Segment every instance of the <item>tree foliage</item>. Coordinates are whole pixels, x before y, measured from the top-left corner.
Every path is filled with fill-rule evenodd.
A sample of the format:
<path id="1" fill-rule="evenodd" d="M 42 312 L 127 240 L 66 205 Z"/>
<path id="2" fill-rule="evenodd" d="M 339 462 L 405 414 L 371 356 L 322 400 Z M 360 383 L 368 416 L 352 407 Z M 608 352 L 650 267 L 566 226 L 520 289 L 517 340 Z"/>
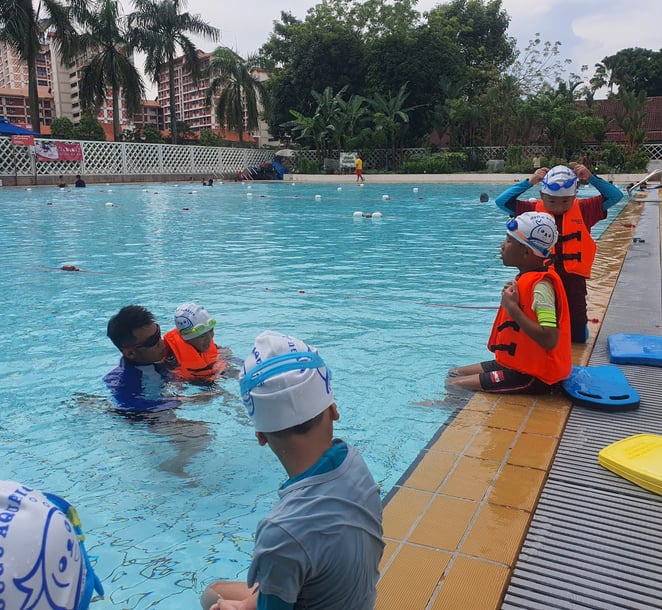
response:
<path id="1" fill-rule="evenodd" d="M 595 66 L 596 70 L 591 83 L 594 91 L 606 85 L 612 92 L 614 87 L 623 88 L 631 92 L 644 92 L 649 96 L 662 96 L 662 51 L 655 51 L 639 48 L 626 48 L 613 55 L 603 58 L 602 62 Z"/>
<path id="2" fill-rule="evenodd" d="M 267 100 L 264 85 L 254 73 L 258 61 L 256 57 L 249 57 L 246 61 L 228 47 L 219 47 L 213 52 L 209 67 L 209 75 L 211 79 L 206 95 L 206 105 L 210 106 L 216 95 L 215 109 L 219 124 L 237 133 L 242 143 L 245 131 L 256 131 L 259 126 L 259 113 L 258 108 L 261 100 Z"/>
<path id="3" fill-rule="evenodd" d="M 184 65 L 192 73 L 194 80 L 199 79 L 201 63 L 197 48 L 189 36 L 194 35 L 206 37 L 213 41 L 218 40 L 220 33 L 218 29 L 208 24 L 200 16 L 181 11 L 183 0 L 133 0 L 136 11 L 130 15 L 132 47 L 146 53 L 145 73 L 158 83 L 163 70 L 167 70 L 169 82 L 170 126 L 172 143 L 177 143 L 177 119 L 175 85 L 175 60 L 181 51 L 184 57 Z"/>
<path id="4" fill-rule="evenodd" d="M 113 130 L 115 142 L 120 140 L 121 131 L 119 98 L 122 93 L 125 111 L 131 117 L 141 110 L 142 100 L 145 96 L 145 87 L 141 77 L 131 58 L 126 20 L 121 11 L 121 6 L 117 0 L 103 0 L 80 12 L 79 19 L 84 29 L 78 40 L 78 47 L 85 52 L 88 58 L 83 68 L 80 83 L 80 98 L 82 111 L 96 113 L 106 100 L 107 89 L 111 91 L 113 114 Z"/>

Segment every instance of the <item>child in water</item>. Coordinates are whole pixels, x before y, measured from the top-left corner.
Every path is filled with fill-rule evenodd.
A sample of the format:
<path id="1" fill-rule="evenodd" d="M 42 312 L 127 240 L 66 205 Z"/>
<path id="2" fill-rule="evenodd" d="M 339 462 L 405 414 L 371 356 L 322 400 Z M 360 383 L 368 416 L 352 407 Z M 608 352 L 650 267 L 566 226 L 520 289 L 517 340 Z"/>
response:
<path id="1" fill-rule="evenodd" d="M 172 369 L 173 374 L 185 380 L 214 381 L 224 373 L 228 362 L 219 354 L 218 347 L 214 342 L 214 329 L 216 325 L 216 320 L 212 318 L 204 307 L 191 302 L 179 306 L 174 313 L 175 328 L 164 335 L 166 347 L 165 363 Z"/>

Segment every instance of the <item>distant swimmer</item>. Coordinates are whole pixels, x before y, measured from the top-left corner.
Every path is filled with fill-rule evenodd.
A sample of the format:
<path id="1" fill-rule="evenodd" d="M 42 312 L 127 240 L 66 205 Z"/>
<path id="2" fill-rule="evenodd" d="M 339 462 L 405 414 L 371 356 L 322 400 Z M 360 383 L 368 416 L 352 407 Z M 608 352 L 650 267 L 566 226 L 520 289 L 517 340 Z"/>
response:
<path id="1" fill-rule="evenodd" d="M 486 193 L 484 192 L 480 194 L 480 198 L 479 199 L 481 203 L 484 203 L 489 201 L 489 195 Z"/>
<path id="2" fill-rule="evenodd" d="M 81 272 L 83 270 L 78 267 L 74 265 L 63 265 L 58 269 L 65 271 Z"/>

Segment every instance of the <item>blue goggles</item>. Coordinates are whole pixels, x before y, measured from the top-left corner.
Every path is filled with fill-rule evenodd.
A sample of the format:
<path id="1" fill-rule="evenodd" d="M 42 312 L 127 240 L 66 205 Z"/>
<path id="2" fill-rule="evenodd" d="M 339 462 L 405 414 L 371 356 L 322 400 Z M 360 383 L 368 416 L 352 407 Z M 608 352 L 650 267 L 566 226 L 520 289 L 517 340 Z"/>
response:
<path id="1" fill-rule="evenodd" d="M 103 597 L 104 593 L 103 587 L 100 580 L 93 570 L 90 560 L 84 545 L 85 536 L 82 529 L 82 524 L 75 508 L 64 499 L 54 494 L 44 492 L 44 496 L 64 514 L 73 526 L 75 534 L 78 539 L 82 555 L 86 570 L 85 587 L 83 591 L 78 605 L 75 610 L 88 610 L 95 589 L 97 594 Z"/>
<path id="2" fill-rule="evenodd" d="M 552 191 L 558 191 L 573 186 L 578 179 L 576 175 L 571 178 L 569 178 L 562 183 L 558 183 L 556 182 L 548 183 L 544 178 L 541 182 L 546 188 Z"/>
<path id="3" fill-rule="evenodd" d="M 251 390 L 269 379 L 288 371 L 310 369 L 326 368 L 329 380 L 332 378 L 331 370 L 325 364 L 321 357 L 316 352 L 291 352 L 286 354 L 280 355 L 269 359 L 259 364 L 250 371 L 245 374 L 240 383 L 240 391 L 242 397 L 248 395 Z"/>
<path id="4" fill-rule="evenodd" d="M 550 253 L 550 249 L 542 246 L 537 243 L 526 236 L 518 227 L 518 222 L 515 217 L 507 222 L 506 226 L 507 230 L 511 232 L 516 234 L 526 244 L 542 253 L 546 258 Z"/>

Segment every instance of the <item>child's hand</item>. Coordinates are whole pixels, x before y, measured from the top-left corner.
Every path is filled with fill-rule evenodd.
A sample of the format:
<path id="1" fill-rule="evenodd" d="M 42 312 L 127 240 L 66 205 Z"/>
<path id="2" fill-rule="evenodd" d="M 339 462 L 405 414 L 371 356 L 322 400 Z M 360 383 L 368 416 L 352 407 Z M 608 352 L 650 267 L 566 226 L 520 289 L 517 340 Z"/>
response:
<path id="1" fill-rule="evenodd" d="M 528 180 L 532 186 L 537 184 L 541 182 L 544 178 L 549 169 L 550 168 L 542 167 L 537 169 L 534 173 Z"/>
<path id="2" fill-rule="evenodd" d="M 512 316 L 513 312 L 520 309 L 519 302 L 519 293 L 516 281 L 513 280 L 507 283 L 504 287 L 502 291 L 501 304 L 507 313 Z"/>
<path id="3" fill-rule="evenodd" d="M 592 174 L 585 165 L 575 162 L 570 162 L 569 165 L 577 176 L 581 181 L 588 181 L 592 176 Z"/>

